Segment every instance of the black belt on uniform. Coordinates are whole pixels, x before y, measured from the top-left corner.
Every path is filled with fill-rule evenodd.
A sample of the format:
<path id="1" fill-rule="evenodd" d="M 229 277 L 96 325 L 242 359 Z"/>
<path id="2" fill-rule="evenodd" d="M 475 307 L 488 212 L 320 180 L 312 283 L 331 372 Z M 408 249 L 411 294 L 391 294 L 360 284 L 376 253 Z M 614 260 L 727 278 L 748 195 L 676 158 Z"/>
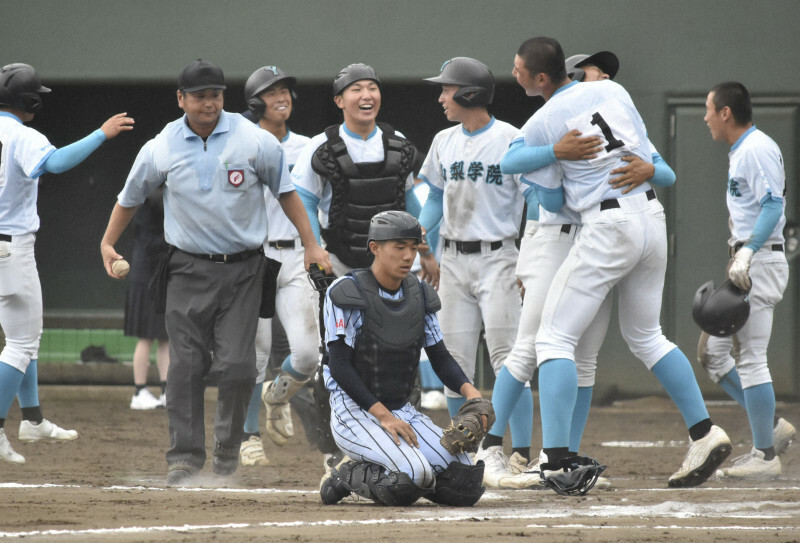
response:
<path id="1" fill-rule="evenodd" d="M 262 246 L 256 249 L 248 250 L 233 254 L 198 254 L 180 250 L 190 256 L 203 260 L 208 260 L 215 263 L 236 263 L 250 258 L 259 254 L 264 254 Z"/>
<path id="2" fill-rule="evenodd" d="M 733 247 L 729 247 L 729 253 L 731 257 L 735 256 L 736 252 L 744 246 L 744 242 L 738 242 Z M 776 252 L 784 252 L 784 248 L 783 244 L 772 244 L 770 247 L 771 251 Z"/>
<path id="3" fill-rule="evenodd" d="M 281 240 L 269 241 L 268 244 L 271 247 L 278 249 L 295 249 L 295 240 L 291 239 L 292 240 Z"/>
<path id="4" fill-rule="evenodd" d="M 605 200 L 600 203 L 600 210 L 602 211 L 616 208 L 620 208 L 620 204 L 618 199 L 614 198 Z M 654 189 L 650 189 L 646 191 L 647 200 L 651 200 L 656 199 L 656 194 Z"/>
<path id="5" fill-rule="evenodd" d="M 574 225 L 570 224 L 562 224 L 561 227 L 560 232 L 564 234 L 570 234 Z"/>
<path id="6" fill-rule="evenodd" d="M 10 235 L 4 234 L 0 234 L 0 241 L 11 242 L 12 240 L 12 236 Z"/>
<path id="7" fill-rule="evenodd" d="M 457 251 L 466 254 L 481 252 L 482 241 L 457 241 L 445 239 L 445 248 L 449 248 L 453 244 Z M 492 251 L 499 249 L 503 246 L 503 240 L 498 241 L 492 241 L 489 246 Z"/>

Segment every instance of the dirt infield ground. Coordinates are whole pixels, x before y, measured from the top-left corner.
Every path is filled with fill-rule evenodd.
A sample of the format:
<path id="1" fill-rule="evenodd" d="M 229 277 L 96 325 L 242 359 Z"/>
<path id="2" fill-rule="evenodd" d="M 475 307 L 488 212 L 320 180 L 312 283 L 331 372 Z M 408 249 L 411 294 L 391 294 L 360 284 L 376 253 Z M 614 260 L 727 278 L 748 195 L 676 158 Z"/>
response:
<path id="1" fill-rule="evenodd" d="M 383 508 L 364 501 L 348 501 L 335 506 L 322 506 L 316 489 L 322 472 L 321 455 L 310 449 L 296 420 L 299 435 L 283 449 L 266 442 L 270 466 L 241 468 L 228 480 L 209 475 L 198 489 L 166 489 L 164 453 L 169 441 L 165 411 L 135 412 L 128 409 L 130 387 L 52 386 L 41 388 L 44 416 L 82 433 L 77 441 L 61 444 L 20 444 L 17 439 L 19 409 L 13 405 L 6 425 L 13 447 L 28 459 L 24 466 L 0 462 L 0 539 L 23 539 L 27 541 L 197 542 L 238 541 L 339 541 L 351 543 L 383 541 L 520 541 L 575 542 L 628 541 L 649 542 L 686 541 L 717 542 L 761 541 L 783 543 L 800 541 L 800 445 L 796 444 L 783 456 L 783 477 L 767 483 L 729 483 L 714 479 L 693 490 L 669 490 L 665 482 L 684 456 L 687 438 L 679 415 L 668 400 L 650 397 L 592 409 L 583 452 L 607 464 L 612 490 L 594 490 L 584 497 L 561 497 L 549 490 L 488 491 L 475 507 L 462 509 L 437 506 L 424 500 L 409 508 Z M 749 451 L 749 432 L 744 411 L 734 404 L 714 404 L 709 407 L 713 420 L 727 429 L 734 442 L 734 456 Z M 800 404 L 779 404 L 778 413 L 797 424 L 800 420 Z M 214 390 L 207 391 L 207 414 L 213 413 Z M 431 414 L 441 424 L 446 416 L 444 411 Z M 539 444 L 539 432 L 534 433 L 534 444 Z"/>

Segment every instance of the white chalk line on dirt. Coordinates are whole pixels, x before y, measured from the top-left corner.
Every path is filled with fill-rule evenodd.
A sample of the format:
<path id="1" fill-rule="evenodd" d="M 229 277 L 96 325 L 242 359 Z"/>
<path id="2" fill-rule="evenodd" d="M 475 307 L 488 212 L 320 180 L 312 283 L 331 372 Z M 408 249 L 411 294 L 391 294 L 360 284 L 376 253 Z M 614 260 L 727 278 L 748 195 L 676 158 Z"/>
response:
<path id="1" fill-rule="evenodd" d="M 532 524 L 526 526 L 526 528 L 539 529 L 545 528 L 550 529 L 595 529 L 600 528 L 606 530 L 610 529 L 629 530 L 633 529 L 650 530 L 702 530 L 707 531 L 712 530 L 761 531 L 797 531 L 798 527 L 772 526 L 759 526 L 755 527 L 739 526 L 695 526 L 665 525 L 661 526 L 655 525 L 596 525 L 580 524 L 552 525 Z"/>

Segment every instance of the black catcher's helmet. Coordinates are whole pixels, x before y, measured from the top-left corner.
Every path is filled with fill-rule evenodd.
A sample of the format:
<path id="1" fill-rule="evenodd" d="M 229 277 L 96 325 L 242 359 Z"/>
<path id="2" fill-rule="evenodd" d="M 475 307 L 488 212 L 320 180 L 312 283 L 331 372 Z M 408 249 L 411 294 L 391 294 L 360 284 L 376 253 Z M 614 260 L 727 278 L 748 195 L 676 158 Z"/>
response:
<path id="1" fill-rule="evenodd" d="M 348 86 L 358 81 L 367 79 L 376 82 L 380 88 L 380 80 L 372 67 L 361 63 L 356 63 L 349 65 L 341 70 L 337 75 L 333 83 L 333 95 L 337 96 L 343 92 Z"/>
<path id="2" fill-rule="evenodd" d="M 415 239 L 422 243 L 422 232 L 420 224 L 413 216 L 406 212 L 395 210 L 391 210 L 376 214 L 371 220 L 368 235 L 367 248 L 369 251 L 369 241 L 382 241 L 398 239 Z"/>

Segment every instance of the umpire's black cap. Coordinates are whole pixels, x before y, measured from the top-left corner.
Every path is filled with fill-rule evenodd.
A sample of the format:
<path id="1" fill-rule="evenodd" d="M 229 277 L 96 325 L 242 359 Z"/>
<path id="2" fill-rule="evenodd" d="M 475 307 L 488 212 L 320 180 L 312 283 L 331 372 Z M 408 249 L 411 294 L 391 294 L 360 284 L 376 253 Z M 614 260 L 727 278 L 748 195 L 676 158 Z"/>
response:
<path id="1" fill-rule="evenodd" d="M 178 89 L 187 92 L 194 92 L 206 89 L 226 89 L 225 79 L 221 68 L 212 62 L 200 59 L 198 59 L 186 65 L 178 77 Z"/>

